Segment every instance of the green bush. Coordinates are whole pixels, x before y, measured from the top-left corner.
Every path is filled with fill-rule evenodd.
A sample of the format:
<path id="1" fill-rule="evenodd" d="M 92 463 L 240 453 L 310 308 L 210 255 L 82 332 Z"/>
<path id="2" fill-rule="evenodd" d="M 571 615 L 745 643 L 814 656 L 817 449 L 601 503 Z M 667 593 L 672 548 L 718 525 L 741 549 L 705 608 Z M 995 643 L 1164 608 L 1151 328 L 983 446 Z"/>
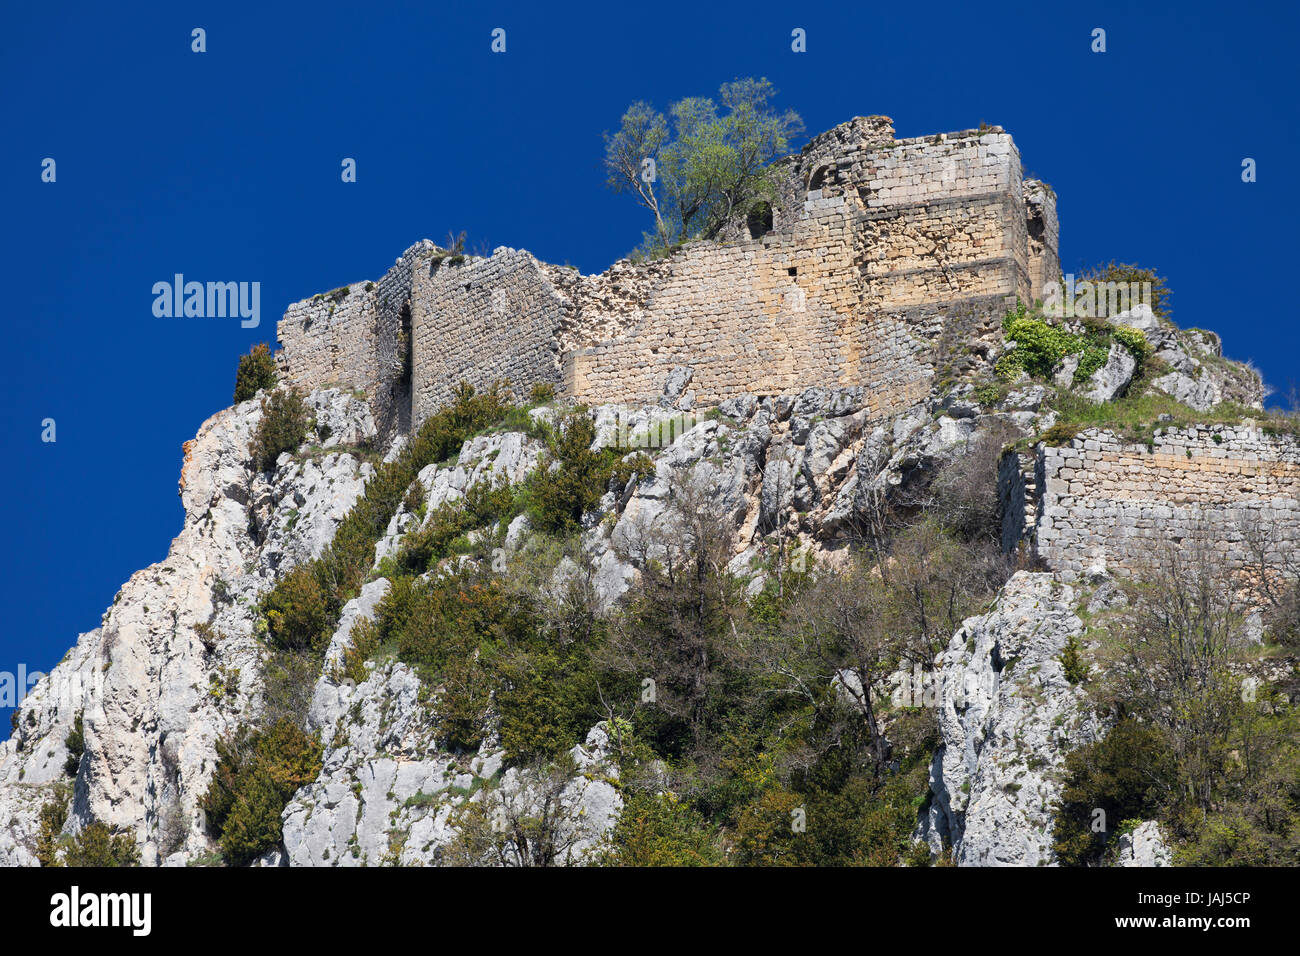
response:
<path id="1" fill-rule="evenodd" d="M 259 390 L 275 388 L 277 380 L 276 366 L 268 345 L 264 343 L 259 343 L 251 348 L 247 355 L 241 356 L 238 364 L 234 394 L 234 402 L 239 403 L 254 397 Z"/>
<path id="2" fill-rule="evenodd" d="M 623 452 L 610 446 L 594 452 L 590 448 L 595 438 L 595 422 L 580 409 L 565 416 L 546 432 L 547 455 L 528 483 L 529 516 L 535 528 L 546 533 L 564 535 L 579 529 L 582 515 L 596 506 L 607 490 L 620 491 L 633 474 L 653 473 L 653 465 L 643 453 L 623 462 Z"/>
<path id="3" fill-rule="evenodd" d="M 289 572 L 263 600 L 262 609 L 266 617 L 268 636 L 274 646 L 291 650 L 323 650 L 331 635 L 333 616 L 326 592 L 310 566 L 300 566 Z"/>
<path id="4" fill-rule="evenodd" d="M 643 867 L 666 866 L 716 866 L 725 863 L 716 829 L 688 803 L 669 793 L 634 791 L 627 793 L 615 827 L 607 839 L 608 847 L 599 858 L 600 865 Z"/>
<path id="5" fill-rule="evenodd" d="M 75 718 L 73 727 L 65 738 L 65 746 L 68 751 L 64 769 L 66 774 L 70 776 L 75 776 L 78 770 L 81 758 L 84 753 L 85 745 L 83 726 L 83 712 L 78 712 Z"/>
<path id="6" fill-rule="evenodd" d="M 281 453 L 296 450 L 305 439 L 310 425 L 307 407 L 300 392 L 296 389 L 274 391 L 262 399 L 262 414 L 251 441 L 250 450 L 255 466 L 261 471 L 271 471 Z"/>
<path id="7" fill-rule="evenodd" d="M 1141 331 L 1124 327 L 1113 327 L 1103 320 L 1083 319 L 1083 332 L 1073 332 L 1061 325 L 1054 325 L 1030 315 L 1021 305 L 1016 311 L 1008 313 L 1002 326 L 1006 334 L 1017 346 L 998 360 L 994 370 L 1003 381 L 1012 381 L 1022 372 L 1041 379 L 1049 377 L 1058 363 L 1068 355 L 1079 354 L 1079 363 L 1073 375 L 1073 383 L 1083 384 L 1106 363 L 1112 342 L 1118 342 L 1132 354 L 1137 363 L 1134 380 L 1141 378 L 1151 351 Z"/>
<path id="8" fill-rule="evenodd" d="M 1125 285 L 1151 283 L 1151 304 L 1153 312 L 1162 318 L 1169 319 L 1172 311 L 1170 304 L 1171 292 L 1167 287 L 1165 278 L 1158 275 L 1154 269 L 1144 268 L 1134 264 L 1112 262 L 1086 269 L 1080 275 L 1075 283 L 1086 281 L 1103 286 L 1112 282 Z"/>
<path id="9" fill-rule="evenodd" d="M 1083 661 L 1080 654 L 1080 646 L 1076 637 L 1072 634 L 1068 639 L 1061 657 L 1061 661 L 1066 679 L 1072 684 L 1081 684 L 1088 676 L 1089 668 Z"/>
<path id="10" fill-rule="evenodd" d="M 460 499 L 447 503 L 428 516 L 424 525 L 406 535 L 396 559 L 396 567 L 402 573 L 420 574 L 451 554 L 457 542 L 468 532 L 496 523 L 507 522 L 518 513 L 521 503 L 514 487 L 507 482 L 495 485 L 484 482 L 470 487 Z"/>
<path id="11" fill-rule="evenodd" d="M 233 865 L 244 865 L 280 843 L 282 836 L 281 816 L 285 807 L 297 789 L 315 780 L 321 769 L 322 748 L 317 735 L 309 735 L 289 721 L 283 719 L 264 731 L 244 731 L 234 738 L 217 743 L 218 764 L 209 787 L 199 803 L 206 815 L 209 830 L 218 838 L 224 860 Z"/>
<path id="12" fill-rule="evenodd" d="M 349 595 L 357 594 L 372 566 L 375 546 L 420 471 L 427 465 L 447 459 L 458 450 L 466 439 L 502 420 L 510 408 L 503 389 L 497 387 L 480 394 L 464 382 L 456 388 L 453 403 L 428 418 L 393 461 L 380 464 L 361 497 L 336 529 L 334 539 L 318 558 L 286 577 L 263 599 L 262 605 L 271 642 L 283 648 L 306 648 L 319 655 Z M 280 616 L 275 621 L 270 618 L 272 610 Z"/>
<path id="13" fill-rule="evenodd" d="M 1013 380 L 1021 371 L 1039 379 L 1048 377 L 1056 365 L 1067 355 L 1080 350 L 1083 344 L 1080 337 L 1057 325 L 1050 325 L 1040 319 L 1030 317 L 1023 306 L 1015 312 L 1009 313 L 1004 321 L 1003 327 L 1008 337 L 1016 343 L 1016 348 L 999 359 L 996 368 L 998 375 L 1006 380 Z"/>
<path id="14" fill-rule="evenodd" d="M 139 851 L 132 836 L 111 829 L 101 822 L 95 821 L 83 827 L 70 841 L 61 865 L 80 868 L 89 867 L 130 867 L 139 866 L 140 860 Z"/>
<path id="15" fill-rule="evenodd" d="M 36 855 L 39 865 L 43 867 L 51 867 L 61 865 L 56 854 L 60 844 L 60 834 L 68 816 L 68 789 L 65 785 L 61 790 L 57 788 L 54 797 L 42 805 L 39 815 L 40 828 L 36 848 Z"/>
<path id="16" fill-rule="evenodd" d="M 1053 848 L 1062 865 L 1090 865 L 1100 861 L 1116 828 L 1127 819 L 1150 819 L 1157 815 L 1174 787 L 1176 769 L 1169 742 L 1158 728 L 1127 719 L 1117 724 L 1103 739 L 1083 746 L 1066 756 L 1064 783 L 1053 826 Z"/>

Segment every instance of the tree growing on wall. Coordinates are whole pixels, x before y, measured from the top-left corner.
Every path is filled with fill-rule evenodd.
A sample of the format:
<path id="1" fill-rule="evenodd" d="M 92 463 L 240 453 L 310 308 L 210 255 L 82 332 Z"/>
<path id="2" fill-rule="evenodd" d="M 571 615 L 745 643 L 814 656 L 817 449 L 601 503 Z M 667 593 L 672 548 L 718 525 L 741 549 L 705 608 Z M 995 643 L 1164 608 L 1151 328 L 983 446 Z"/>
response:
<path id="1" fill-rule="evenodd" d="M 666 116 L 647 102 L 637 101 L 628 108 L 616 133 L 605 133 L 607 185 L 616 193 L 631 193 L 654 218 L 653 232 L 647 232 L 641 251 L 648 256 L 663 255 L 683 241 L 714 238 L 734 214 L 747 214 L 752 207 L 776 196 L 769 164 L 790 150 L 792 140 L 804 131 L 802 120 L 793 110 L 778 111 L 769 104 L 777 91 L 767 79 L 745 78 L 722 84 L 719 91 L 720 104 L 709 97 L 688 97 L 671 105 Z"/>

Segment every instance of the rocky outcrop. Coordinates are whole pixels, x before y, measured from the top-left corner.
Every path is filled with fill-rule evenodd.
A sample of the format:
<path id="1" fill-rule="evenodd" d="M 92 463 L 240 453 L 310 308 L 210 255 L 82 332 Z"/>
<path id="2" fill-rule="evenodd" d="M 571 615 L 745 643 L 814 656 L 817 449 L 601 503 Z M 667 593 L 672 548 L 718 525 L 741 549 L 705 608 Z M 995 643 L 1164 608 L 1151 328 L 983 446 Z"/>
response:
<path id="1" fill-rule="evenodd" d="M 315 428 L 303 447 L 281 456 L 270 474 L 252 468 L 247 447 L 262 413 L 257 399 L 214 415 L 186 445 L 180 488 L 186 519 L 165 560 L 132 576 L 103 618 L 22 704 L 13 738 L 0 749 L 0 863 L 32 864 L 41 805 L 70 793 L 69 832 L 95 819 L 134 833 L 145 863 L 178 865 L 212 850 L 196 812 L 215 765 L 215 743 L 262 713 L 264 645 L 258 634 L 257 601 L 290 569 L 321 554 L 374 472 L 376 429 L 367 404 L 351 393 L 328 388 L 308 396 Z M 760 589 L 776 555 L 812 554 L 828 563 L 889 505 L 919 511 L 945 499 L 936 477 L 977 450 L 1039 433 L 1055 423 L 1050 384 L 1021 381 L 1006 394 L 961 380 L 892 416 L 874 414 L 866 389 L 814 387 L 792 395 L 738 395 L 702 415 L 694 411 L 690 368 L 674 369 L 660 404 L 594 407 L 595 447 L 619 446 L 638 470 L 625 487 L 612 486 L 581 522 L 580 543 L 549 578 L 557 589 L 572 575 L 585 575 L 602 613 L 616 609 L 681 513 L 685 495 L 736 532 L 729 568 Z M 323 769 L 285 808 L 283 849 L 262 858 L 260 865 L 436 865 L 464 853 L 457 822 L 475 808 L 501 834 L 510 818 L 553 812 L 563 833 L 559 863 L 588 862 L 619 813 L 618 769 L 602 724 L 569 754 L 573 765 L 560 780 L 542 767 L 510 766 L 492 734 L 474 754 L 453 753 L 437 733 L 431 707 L 441 689 L 423 684 L 410 666 L 379 656 L 355 684 L 340 669 L 357 623 L 373 617 L 389 589 L 387 561 L 436 509 L 454 506 L 477 485 L 524 482 L 546 458 L 532 429 L 481 434 L 465 442 L 454 460 L 424 468 L 376 546 L 373 578 L 343 607 L 312 694 L 309 721 L 324 745 Z M 1071 589 L 1047 575 L 1022 572 L 1008 582 L 990 612 L 967 620 L 938 660 L 941 745 L 931 764 L 930 797 L 916 835 L 962 865 L 1050 865 L 1051 816 L 1064 755 L 1099 732 L 1059 661 L 1066 642 L 1082 630 Z M 1177 375 L 1214 384 L 1215 401 L 1243 387 L 1215 377 L 1217 341 L 1130 315 Z M 535 537 L 528 516 L 519 514 L 506 529 L 482 528 L 469 534 L 506 560 L 526 557 Z M 1143 825 L 1119 844 L 1120 865 L 1156 865 L 1170 857 L 1156 830 Z M 1090 384 L 1113 396 L 1131 383 L 1133 355 L 1117 347 Z M 69 774 L 66 738 L 81 715 L 86 751 Z M 529 862 L 507 838 L 482 862 Z M 556 421 L 556 408 L 533 409 L 534 421 Z"/>
<path id="2" fill-rule="evenodd" d="M 1138 365 L 1133 355 L 1125 346 L 1116 342 L 1111 344 L 1104 365 L 1092 374 L 1088 382 L 1088 386 L 1084 393 L 1088 400 L 1095 403 L 1109 402 L 1124 393 L 1132 379 Z"/>
<path id="3" fill-rule="evenodd" d="M 1172 854 L 1157 823 L 1153 821 L 1145 821 L 1131 831 L 1120 835 L 1117 848 L 1116 865 L 1122 867 L 1166 867 L 1172 865 Z"/>
<path id="4" fill-rule="evenodd" d="M 1223 359 L 1221 340 L 1215 333 L 1197 329 L 1180 330 L 1171 323 L 1156 316 L 1149 305 L 1139 305 L 1110 319 L 1110 323 L 1141 331 L 1155 359 L 1169 370 L 1152 380 L 1152 385 L 1177 400 L 1199 411 L 1206 411 L 1223 402 L 1230 401 L 1253 408 L 1261 408 L 1264 395 L 1263 384 L 1257 372 L 1249 366 Z"/>
<path id="5" fill-rule="evenodd" d="M 1074 591 L 1043 573 L 1019 572 L 1004 586 L 992 611 L 964 622 L 938 660 L 940 745 L 933 759 L 930 776 L 931 801 L 918 833 L 937 855 L 949 847 L 957 865 L 1050 866 L 1052 811 L 1059 794 L 1059 776 L 1066 753 L 1098 735 L 1098 726 L 1083 704 L 1083 693 L 1066 679 L 1060 657 L 1070 636 L 1080 636 L 1083 626 L 1074 612 Z"/>
<path id="6" fill-rule="evenodd" d="M 78 714 L 83 717 L 85 752 L 75 774 L 71 812 L 64 830 L 74 832 L 92 818 L 133 833 L 146 865 L 171 854 L 204 852 L 207 840 L 196 825 L 198 803 L 215 763 L 215 741 L 248 719 L 258 708 L 263 647 L 255 635 L 256 602 L 278 575 L 322 550 L 359 494 L 370 467 L 340 444 L 374 435 L 367 405 L 335 390 L 321 390 L 309 396 L 318 427 L 307 445 L 322 445 L 322 455 L 282 455 L 273 474 L 260 474 L 250 467 L 248 445 L 262 412 L 255 399 L 214 414 L 186 446 L 180 486 L 185 522 L 164 560 L 131 576 L 105 614 L 101 627 L 82 636 L 71 654 L 42 681 L 19 709 L 16 734 L 0 747 L 0 860 L 31 863 L 40 805 L 53 796 L 67 754 L 63 742 Z"/>
<path id="7" fill-rule="evenodd" d="M 283 839 L 288 866 L 439 865 L 458 836 L 456 812 L 467 802 L 483 804 L 495 826 L 499 814 L 531 815 L 546 783 L 540 770 L 514 767 L 503 770 L 505 754 L 490 737 L 473 756 L 456 755 L 442 747 L 419 677 L 405 664 L 390 662 L 375 666 L 367 679 L 356 686 L 324 676 L 317 686 L 310 717 L 311 727 L 320 730 L 325 749 L 322 771 L 315 783 L 300 789 L 283 813 Z M 616 820 L 621 801 L 616 788 L 618 769 L 608 755 L 608 737 L 599 725 L 571 753 L 575 774 L 560 782 L 555 825 L 566 848 L 560 863 L 583 863 Z M 514 862 L 509 846 L 502 846 L 503 858 L 482 859 L 482 863 Z"/>

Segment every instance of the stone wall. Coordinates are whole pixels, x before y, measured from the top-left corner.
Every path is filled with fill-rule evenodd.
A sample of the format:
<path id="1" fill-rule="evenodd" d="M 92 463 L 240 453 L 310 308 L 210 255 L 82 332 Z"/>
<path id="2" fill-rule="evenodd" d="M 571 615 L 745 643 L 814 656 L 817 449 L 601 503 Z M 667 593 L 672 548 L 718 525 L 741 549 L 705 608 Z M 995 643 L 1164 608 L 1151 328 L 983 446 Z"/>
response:
<path id="1" fill-rule="evenodd" d="M 387 437 L 411 428 L 410 367 L 408 361 L 411 326 L 409 306 L 414 272 L 419 264 L 426 264 L 435 247 L 425 239 L 409 248 L 377 282 L 358 282 L 290 305 L 277 327 L 278 350 L 276 357 L 282 381 L 309 390 L 330 384 L 366 392 L 380 434 Z"/>
<path id="2" fill-rule="evenodd" d="M 535 384 L 561 385 L 559 335 L 568 305 L 535 258 L 523 251 L 499 247 L 490 258 L 465 257 L 460 263 L 430 261 L 415 269 L 410 308 L 414 327 L 413 416 L 417 424 L 450 399 L 457 384 L 463 380 L 481 390 L 499 381 L 508 381 L 519 395 L 526 396 Z"/>
<path id="3" fill-rule="evenodd" d="M 1149 563 L 1163 547 L 1201 538 L 1210 541 L 1229 567 L 1240 568 L 1250 560 L 1249 538 L 1263 529 L 1270 537 L 1273 552 L 1300 549 L 1300 440 L 1267 434 L 1247 419 L 1236 426 L 1218 425 L 1166 430 L 1156 435 L 1151 446 L 1129 443 L 1105 430 L 1086 430 L 1064 447 L 1039 446 L 1027 456 L 1009 452 L 1001 466 L 1004 544 L 1008 549 L 1023 539 L 1050 568 L 1069 580 L 1097 565 L 1131 571 Z"/>
<path id="4" fill-rule="evenodd" d="M 887 415 L 923 398 L 956 338 L 993 334 L 997 320 L 1016 299 L 1028 300 L 1057 265 L 1055 199 L 1041 183 L 1024 184 L 1019 155 L 1009 135 L 997 127 L 895 141 L 891 119 L 877 116 L 855 119 L 811 140 L 801 153 L 780 162 L 769 227 L 741 209 L 717 241 L 693 243 L 663 261 L 641 264 L 622 261 L 595 277 L 539 262 L 526 252 L 500 248 L 489 258 L 447 257 L 426 241 L 412 247 L 369 292 L 354 284 L 346 298 L 319 297 L 291 306 L 280 326 L 281 364 L 289 381 L 305 385 L 335 383 L 367 391 L 383 432 L 408 429 L 447 401 L 459 380 L 483 387 L 507 378 L 520 394 L 543 382 L 580 401 L 637 403 L 656 399 L 672 367 L 691 366 L 697 403 L 710 406 L 739 393 L 794 393 L 810 386 L 867 386 L 873 411 Z"/>

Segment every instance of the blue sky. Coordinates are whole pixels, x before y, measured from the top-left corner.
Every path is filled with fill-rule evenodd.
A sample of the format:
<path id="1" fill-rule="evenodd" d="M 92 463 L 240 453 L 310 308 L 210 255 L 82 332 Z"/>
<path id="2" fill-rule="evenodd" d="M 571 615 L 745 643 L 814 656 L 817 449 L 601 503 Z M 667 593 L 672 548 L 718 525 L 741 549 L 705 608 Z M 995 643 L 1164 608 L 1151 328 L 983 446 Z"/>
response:
<path id="1" fill-rule="evenodd" d="M 1112 258 L 1154 266 L 1169 278 L 1176 322 L 1222 332 L 1230 357 L 1254 360 L 1274 387 L 1299 378 L 1300 332 L 1287 296 L 1300 192 L 1292 166 L 1299 149 L 1294 44 L 1300 17 L 1294 4 L 1080 4 L 929 2 L 924 4 L 606 3 L 560 11 L 554 4 L 343 4 L 323 0 L 309 5 L 204 3 L 9 5 L 0 32 L 0 152 L 7 385 L 3 418 L 5 535 L 0 583 L 0 671 L 48 669 L 83 631 L 91 629 L 130 573 L 162 558 L 182 521 L 177 489 L 182 444 L 211 413 L 229 404 L 237 356 L 273 333 L 287 303 L 350 281 L 379 277 L 411 242 L 466 229 L 470 249 L 509 245 L 596 273 L 637 244 L 644 217 L 629 199 L 602 188 L 601 137 L 631 101 L 709 94 L 734 76 L 768 76 L 814 134 L 856 115 L 890 114 L 901 137 L 998 123 L 1013 133 L 1027 170 L 1057 189 L 1065 271 Z M 244 330 L 236 319 L 155 319 L 151 287 L 178 272 L 199 280 L 261 281 L 262 327 Z M 358 182 L 340 182 L 342 158 L 357 159 Z M 506 54 L 490 53 L 492 28 L 507 30 Z M 1241 182 L 1242 158 L 1257 159 L 1258 182 Z M 192 28 L 206 29 L 207 53 L 190 52 Z M 793 28 L 807 30 L 807 53 L 790 52 Z M 40 442 L 42 419 L 56 419 L 57 443 Z M 1091 53 L 1091 31 L 1107 30 L 1107 52 Z M 43 158 L 56 159 L 57 182 L 41 183 Z"/>

